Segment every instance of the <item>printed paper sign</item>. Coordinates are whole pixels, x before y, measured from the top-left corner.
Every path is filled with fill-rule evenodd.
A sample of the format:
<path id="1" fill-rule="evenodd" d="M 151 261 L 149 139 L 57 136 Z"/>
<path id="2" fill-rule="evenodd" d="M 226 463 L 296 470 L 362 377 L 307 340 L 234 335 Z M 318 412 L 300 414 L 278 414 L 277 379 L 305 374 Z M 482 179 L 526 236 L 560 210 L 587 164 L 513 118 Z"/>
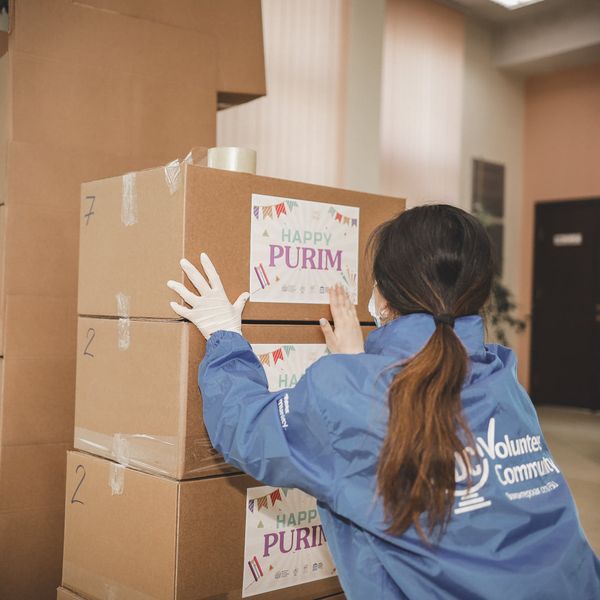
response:
<path id="1" fill-rule="evenodd" d="M 327 346 L 323 344 L 253 344 L 252 348 L 259 358 L 264 368 L 271 391 L 276 391 L 280 389 L 294 387 L 307 368 L 319 358 L 328 353 Z"/>
<path id="2" fill-rule="evenodd" d="M 247 489 L 243 589 L 242 598 L 322 579 L 337 575 L 321 524 L 314 498 L 296 489 L 261 486 Z M 310 365 L 328 352 L 325 344 L 252 344 L 253 350 L 258 356 L 265 370 L 271 391 L 294 386 Z"/>
<path id="3" fill-rule="evenodd" d="M 296 489 L 261 486 L 247 489 L 246 508 L 245 559 L 242 597 L 248 597 L 271 591 L 322 579 L 336 575 L 336 570 L 331 557 L 318 513 L 315 499 Z"/>
<path id="4" fill-rule="evenodd" d="M 338 283 L 343 284 L 354 304 L 358 302 L 357 276 L 358 270 L 359 208 L 355 207 L 263 195 L 252 194 L 250 267 L 250 301 L 261 302 L 328 304 L 327 288 Z"/>

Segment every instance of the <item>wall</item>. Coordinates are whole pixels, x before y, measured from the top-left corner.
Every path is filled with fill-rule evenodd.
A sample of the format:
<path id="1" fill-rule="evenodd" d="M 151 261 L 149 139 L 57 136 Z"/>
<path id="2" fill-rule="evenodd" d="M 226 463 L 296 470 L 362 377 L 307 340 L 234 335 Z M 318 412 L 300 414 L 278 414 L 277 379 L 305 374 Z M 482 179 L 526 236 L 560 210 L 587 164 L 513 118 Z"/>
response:
<path id="1" fill-rule="evenodd" d="M 492 35 L 488 28 L 471 19 L 467 19 L 465 31 L 465 55 L 463 89 L 460 194 L 460 207 L 471 210 L 472 184 L 472 162 L 474 158 L 503 164 L 505 168 L 505 200 L 503 274 L 503 281 L 518 298 L 520 292 L 521 220 L 523 187 L 523 134 L 525 105 L 524 82 L 521 77 L 503 72 L 494 65 Z M 509 335 L 509 343 L 514 347 L 517 340 L 517 335 Z"/>
<path id="2" fill-rule="evenodd" d="M 524 178 L 524 199 L 522 213 L 522 239 L 520 301 L 527 313 L 531 308 L 532 280 L 532 257 L 535 202 L 541 200 L 574 199 L 600 195 L 600 63 L 535 77 L 528 80 L 526 88 Z M 521 381 L 527 386 L 529 381 L 529 359 L 530 337 L 526 334 L 520 341 L 518 348 Z"/>
<path id="3" fill-rule="evenodd" d="M 386 0 L 350 0 L 348 55 L 345 118 L 343 186 L 349 189 L 374 193 L 379 193 L 381 186 L 380 151 L 381 80 L 382 72 L 384 23 L 386 8 Z"/>
<path id="4" fill-rule="evenodd" d="M 347 3 L 343 0 L 262 0 L 266 71 L 267 75 L 267 96 L 244 105 L 219 112 L 217 128 L 219 145 L 246 146 L 256 148 L 258 155 L 257 170 L 259 174 L 335 186 L 341 185 L 343 174 L 343 151 L 345 120 L 347 17 Z"/>
<path id="5" fill-rule="evenodd" d="M 464 39 L 464 18 L 461 13 L 429 0 L 388 0 L 386 10 L 382 87 L 381 136 L 382 192 L 408 198 L 407 207 L 426 202 L 446 202 L 459 205 L 460 185 L 460 152 Z"/>

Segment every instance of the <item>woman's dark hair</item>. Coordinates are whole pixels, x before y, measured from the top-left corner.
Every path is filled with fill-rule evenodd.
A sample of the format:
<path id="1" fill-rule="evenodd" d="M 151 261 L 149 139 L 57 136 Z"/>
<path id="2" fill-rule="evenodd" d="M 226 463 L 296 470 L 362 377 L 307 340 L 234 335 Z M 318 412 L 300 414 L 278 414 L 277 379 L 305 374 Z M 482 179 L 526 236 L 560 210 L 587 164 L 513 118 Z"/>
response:
<path id="1" fill-rule="evenodd" d="M 467 353 L 451 324 L 453 318 L 480 313 L 490 294 L 494 271 L 490 239 L 484 228 L 476 218 L 461 209 L 448 205 L 436 204 L 412 208 L 383 224 L 373 233 L 369 242 L 375 282 L 393 313 L 400 315 L 423 312 L 451 317 L 436 323 L 435 331 L 422 349 L 399 368 L 389 388 L 389 423 L 378 465 L 378 492 L 382 497 L 389 533 L 399 535 L 412 524 L 424 540 L 427 536 L 421 524 L 421 515 L 425 512 L 427 533 L 443 533 L 450 519 L 455 491 L 455 452 L 461 454 L 467 441 L 472 444 L 473 436 L 462 414 L 460 392 L 469 367 Z"/>

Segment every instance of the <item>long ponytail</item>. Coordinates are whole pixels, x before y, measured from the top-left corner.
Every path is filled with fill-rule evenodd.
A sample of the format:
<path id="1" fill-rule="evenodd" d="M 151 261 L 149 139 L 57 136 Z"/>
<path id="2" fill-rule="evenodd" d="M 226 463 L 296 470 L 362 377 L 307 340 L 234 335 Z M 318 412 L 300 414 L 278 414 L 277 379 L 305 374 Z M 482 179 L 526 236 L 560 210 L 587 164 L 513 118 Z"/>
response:
<path id="1" fill-rule="evenodd" d="M 380 226 L 371 237 L 369 246 L 373 262 L 373 275 L 380 293 L 387 302 L 390 312 L 398 316 L 421 312 L 437 315 L 435 331 L 420 352 L 401 364 L 393 379 L 388 392 L 389 422 L 378 463 L 377 486 L 391 534 L 399 535 L 412 525 L 424 541 L 434 533 L 442 535 L 451 517 L 455 487 L 455 453 L 462 454 L 465 444 L 473 445 L 473 436 L 463 415 L 460 392 L 469 368 L 468 353 L 453 328 L 454 318 L 480 313 L 489 297 L 494 273 L 490 237 L 475 217 L 456 207 L 437 204 L 412 208 Z"/>
<path id="2" fill-rule="evenodd" d="M 424 540 L 436 530 L 443 531 L 449 520 L 454 499 L 455 475 L 455 452 L 461 453 L 465 444 L 458 435 L 461 430 L 467 439 L 472 435 L 462 415 L 460 392 L 468 367 L 466 350 L 449 324 L 439 323 L 424 348 L 400 368 L 389 387 L 389 423 L 378 466 L 378 489 L 383 499 L 384 509 L 390 525 L 389 532 L 398 535 L 413 525 Z M 427 513 L 426 532 L 421 523 L 421 513 Z"/>

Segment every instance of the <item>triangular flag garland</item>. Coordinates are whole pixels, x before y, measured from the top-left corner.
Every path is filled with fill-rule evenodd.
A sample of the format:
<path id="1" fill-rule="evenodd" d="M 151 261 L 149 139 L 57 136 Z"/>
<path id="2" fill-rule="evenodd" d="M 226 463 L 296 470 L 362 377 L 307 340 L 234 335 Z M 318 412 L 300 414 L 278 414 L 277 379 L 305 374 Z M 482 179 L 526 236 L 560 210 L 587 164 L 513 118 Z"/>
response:
<path id="1" fill-rule="evenodd" d="M 256 220 L 262 218 L 263 220 L 269 218 L 278 218 L 292 212 L 294 208 L 298 208 L 298 203 L 294 200 L 286 200 L 267 206 L 253 206 L 253 214 Z"/>
<path id="2" fill-rule="evenodd" d="M 327 213 L 334 218 L 334 220 L 344 225 L 352 227 L 358 227 L 358 218 L 349 217 L 344 215 L 338 211 L 337 211 L 332 205 Z"/>
<path id="3" fill-rule="evenodd" d="M 292 345 L 285 345 L 274 350 L 270 352 L 259 354 L 258 355 L 261 364 L 268 366 L 275 365 L 280 361 L 282 361 L 289 356 L 291 352 L 295 351 L 295 347 Z"/>
<path id="4" fill-rule="evenodd" d="M 269 509 L 269 499 L 271 502 L 271 507 L 274 507 L 278 501 L 283 501 L 281 491 L 287 497 L 288 488 L 277 488 L 272 492 L 257 498 L 248 500 L 248 508 L 252 514 L 256 506 L 257 514 L 262 508 Z M 257 526 L 259 528 L 264 527 L 264 525 L 261 520 Z"/>

